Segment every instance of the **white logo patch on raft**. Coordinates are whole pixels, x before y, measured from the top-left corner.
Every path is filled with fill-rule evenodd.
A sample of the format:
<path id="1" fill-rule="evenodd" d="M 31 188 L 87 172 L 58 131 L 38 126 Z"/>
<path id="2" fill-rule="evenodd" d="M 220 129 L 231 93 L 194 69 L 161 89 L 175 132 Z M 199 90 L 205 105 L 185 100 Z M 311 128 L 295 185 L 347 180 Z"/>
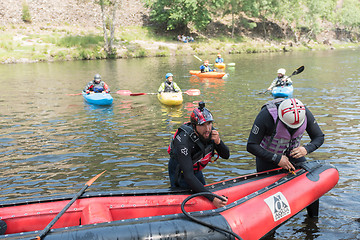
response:
<path id="1" fill-rule="evenodd" d="M 264 200 L 270 209 L 273 215 L 274 220 L 275 222 L 291 214 L 291 211 L 290 206 L 287 200 L 284 195 L 280 192 L 277 193 L 269 197 Z"/>
<path id="2" fill-rule="evenodd" d="M 188 150 L 185 146 L 185 148 L 181 149 L 181 153 L 185 155 L 186 157 L 188 154 Z"/>

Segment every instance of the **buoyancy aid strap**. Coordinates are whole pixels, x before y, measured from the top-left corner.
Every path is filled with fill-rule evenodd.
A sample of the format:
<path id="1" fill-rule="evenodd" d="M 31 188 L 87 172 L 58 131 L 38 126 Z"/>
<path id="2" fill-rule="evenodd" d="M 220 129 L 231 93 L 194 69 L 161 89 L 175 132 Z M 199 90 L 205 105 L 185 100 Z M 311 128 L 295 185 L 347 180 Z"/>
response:
<path id="1" fill-rule="evenodd" d="M 273 119 L 275 123 L 275 125 L 274 129 L 266 146 L 266 149 L 268 149 L 276 134 L 276 130 L 279 122 L 279 119 L 277 111 L 278 111 L 278 107 L 280 104 L 284 99 L 282 98 L 278 98 L 273 100 L 267 102 L 267 103 L 261 108 L 266 107 Z M 275 119 L 276 116 L 276 121 Z"/>

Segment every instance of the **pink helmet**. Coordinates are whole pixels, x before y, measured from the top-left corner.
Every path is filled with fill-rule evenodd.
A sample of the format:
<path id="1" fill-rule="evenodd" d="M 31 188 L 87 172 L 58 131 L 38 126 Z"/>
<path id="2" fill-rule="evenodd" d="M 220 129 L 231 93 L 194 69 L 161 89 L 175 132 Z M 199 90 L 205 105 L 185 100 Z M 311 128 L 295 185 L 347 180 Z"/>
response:
<path id="1" fill-rule="evenodd" d="M 278 115 L 281 121 L 289 127 L 294 129 L 298 128 L 302 125 L 304 121 L 306 116 L 306 112 L 304 104 L 299 100 L 294 98 L 289 98 L 281 102 L 281 103 L 278 109 Z"/>

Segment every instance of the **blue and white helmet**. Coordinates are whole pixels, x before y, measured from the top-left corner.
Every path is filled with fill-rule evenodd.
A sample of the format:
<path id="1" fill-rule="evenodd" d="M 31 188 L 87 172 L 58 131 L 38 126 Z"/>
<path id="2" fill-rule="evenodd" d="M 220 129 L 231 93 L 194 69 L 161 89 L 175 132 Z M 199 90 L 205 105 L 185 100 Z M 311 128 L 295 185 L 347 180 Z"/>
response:
<path id="1" fill-rule="evenodd" d="M 165 77 L 167 80 L 170 76 L 171 77 L 174 75 L 172 73 L 167 73 Z"/>

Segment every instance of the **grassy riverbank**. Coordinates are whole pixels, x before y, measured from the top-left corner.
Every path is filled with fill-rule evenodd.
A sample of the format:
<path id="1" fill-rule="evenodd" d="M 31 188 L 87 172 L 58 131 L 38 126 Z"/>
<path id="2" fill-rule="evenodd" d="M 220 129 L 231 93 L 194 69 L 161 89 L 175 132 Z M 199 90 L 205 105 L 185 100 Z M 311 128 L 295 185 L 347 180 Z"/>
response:
<path id="1" fill-rule="evenodd" d="M 116 58 L 156 57 L 180 55 L 206 55 L 217 54 L 217 52 L 235 54 L 269 52 L 296 51 L 317 50 L 358 47 L 359 44 L 339 42 L 334 42 L 330 44 L 320 44 L 312 41 L 300 43 L 294 43 L 290 41 L 281 40 L 277 41 L 267 41 L 260 39 L 249 39 L 244 37 L 235 39 L 219 36 L 215 38 L 198 38 L 192 43 L 183 43 L 175 40 L 175 36 L 164 34 L 158 34 L 149 27 L 129 27 L 116 30 Z M 104 42 L 101 28 L 85 29 L 70 26 L 54 27 L 40 27 L 24 24 L 22 25 L 14 25 L 6 27 L 0 27 L 0 63 L 22 63 L 46 61 L 60 61 L 79 60 L 102 59 L 107 58 L 106 54 L 103 49 Z"/>

